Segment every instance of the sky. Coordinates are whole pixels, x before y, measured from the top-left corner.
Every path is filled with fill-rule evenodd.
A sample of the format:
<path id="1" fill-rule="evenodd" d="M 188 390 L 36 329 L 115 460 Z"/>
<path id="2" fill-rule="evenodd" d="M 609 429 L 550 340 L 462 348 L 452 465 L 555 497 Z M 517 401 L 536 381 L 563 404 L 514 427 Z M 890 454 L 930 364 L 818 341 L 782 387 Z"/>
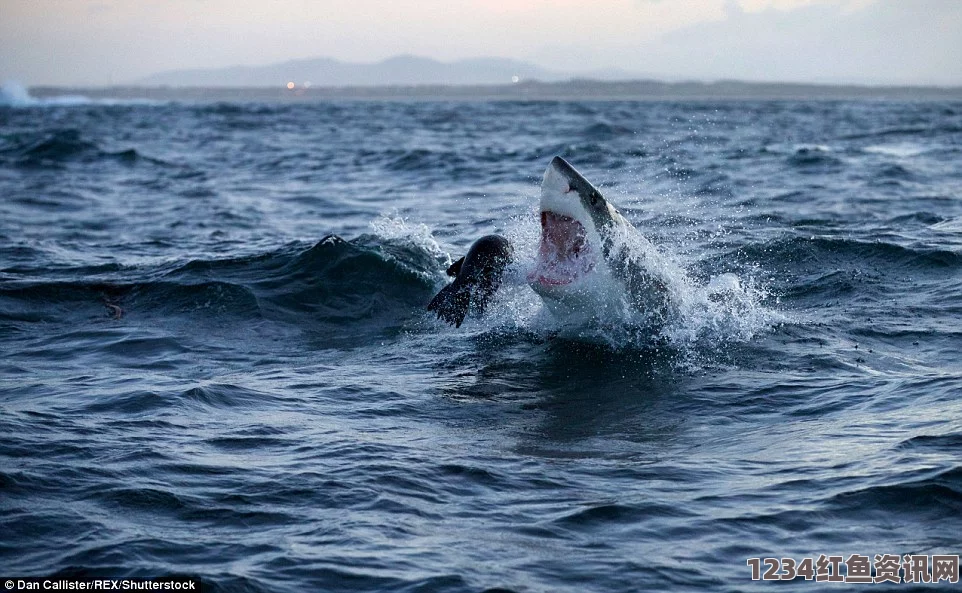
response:
<path id="1" fill-rule="evenodd" d="M 268 64 L 292 59 L 326 57 L 355 62 L 373 62 L 405 53 L 448 61 L 472 57 L 508 57 L 564 72 L 619 69 L 645 77 L 710 80 L 725 79 L 795 82 L 962 85 L 962 0 L 594 0 L 159 0 L 0 0 L 0 80 L 27 84 L 90 86 L 132 83 L 144 76 L 166 70 Z"/>

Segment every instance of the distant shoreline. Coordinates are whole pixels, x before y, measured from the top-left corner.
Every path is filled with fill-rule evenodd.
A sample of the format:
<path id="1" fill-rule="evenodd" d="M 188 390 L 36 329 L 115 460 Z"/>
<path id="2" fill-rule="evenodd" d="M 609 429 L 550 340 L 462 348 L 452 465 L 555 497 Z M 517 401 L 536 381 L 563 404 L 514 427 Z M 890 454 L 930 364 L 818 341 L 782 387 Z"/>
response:
<path id="1" fill-rule="evenodd" d="M 135 99 L 165 101 L 228 102 L 237 101 L 268 102 L 311 102 L 335 100 L 703 100 L 841 100 L 862 99 L 885 100 L 962 101 L 962 87 L 914 86 L 879 86 L 790 83 L 758 83 L 737 81 L 701 82 L 665 82 L 650 80 L 618 81 L 576 80 L 561 82 L 526 81 L 521 83 L 498 85 L 441 85 L 314 87 L 290 89 L 283 87 L 188 87 L 152 86 L 70 87 L 38 86 L 30 88 L 30 96 L 37 98 L 51 98 L 78 94 L 93 99 Z"/>

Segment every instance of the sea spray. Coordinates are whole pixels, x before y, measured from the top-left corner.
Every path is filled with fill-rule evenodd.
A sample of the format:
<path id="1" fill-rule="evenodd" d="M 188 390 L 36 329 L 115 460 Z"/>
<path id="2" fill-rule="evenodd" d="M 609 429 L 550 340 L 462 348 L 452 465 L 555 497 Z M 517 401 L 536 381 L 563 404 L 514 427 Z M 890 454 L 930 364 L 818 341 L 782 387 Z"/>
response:
<path id="1" fill-rule="evenodd" d="M 475 321 L 482 329 L 492 331 L 519 330 L 547 336 L 554 335 L 618 349 L 667 346 L 681 351 L 695 349 L 707 350 L 734 342 L 748 341 L 784 320 L 784 315 L 766 305 L 770 300 L 768 293 L 754 278 L 743 279 L 732 273 L 720 274 L 702 282 L 694 280 L 666 246 L 657 247 L 645 240 L 635 240 L 630 236 L 618 237 L 615 248 L 627 250 L 629 259 L 640 265 L 656 266 L 655 272 L 664 280 L 673 305 L 667 315 L 657 314 L 612 291 L 613 276 L 604 270 L 588 275 L 576 289 L 578 307 L 567 316 L 554 315 L 546 309 L 540 297 L 527 286 L 526 279 L 532 268 L 540 236 L 536 215 L 509 218 L 505 234 L 515 247 L 516 259 L 505 274 L 505 281 L 484 318 Z M 429 227 L 423 223 L 411 225 L 400 217 L 380 217 L 372 223 L 379 236 L 392 241 L 405 240 L 437 256 L 441 263 L 460 256 L 456 253 L 446 260 L 441 256 L 446 254 L 435 241 Z"/>

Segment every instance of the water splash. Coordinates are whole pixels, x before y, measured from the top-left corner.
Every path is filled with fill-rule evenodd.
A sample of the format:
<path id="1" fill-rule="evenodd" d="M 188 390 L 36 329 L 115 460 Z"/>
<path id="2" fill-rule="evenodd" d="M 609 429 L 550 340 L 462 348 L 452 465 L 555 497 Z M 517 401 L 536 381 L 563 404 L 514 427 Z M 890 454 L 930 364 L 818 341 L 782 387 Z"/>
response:
<path id="1" fill-rule="evenodd" d="M 450 266 L 453 261 L 450 254 L 442 248 L 434 237 L 430 228 L 424 223 L 411 224 L 396 212 L 388 214 L 383 214 L 369 223 L 374 233 L 374 241 L 381 244 L 389 251 L 401 251 L 395 255 L 403 258 L 408 257 L 414 257 L 419 260 L 432 260 L 436 269 L 443 270 Z"/>
<path id="2" fill-rule="evenodd" d="M 25 86 L 16 81 L 6 81 L 0 89 L 0 106 L 19 107 L 58 106 L 84 105 L 95 102 L 87 97 L 79 95 L 65 95 L 56 97 L 42 98 L 33 97 Z"/>
<path id="3" fill-rule="evenodd" d="M 621 289 L 604 265 L 598 273 L 588 274 L 574 292 L 574 308 L 563 315 L 553 314 L 538 295 L 527 284 L 527 277 L 534 266 L 540 238 L 540 227 L 533 211 L 528 214 L 510 219 L 504 233 L 515 247 L 515 261 L 506 272 L 505 281 L 482 320 L 475 317 L 468 324 L 476 324 L 484 331 L 520 331 L 598 344 L 614 349 L 630 349 L 666 346 L 682 351 L 715 349 L 734 343 L 747 342 L 787 320 L 786 316 L 767 305 L 772 299 L 763 285 L 751 277 L 743 278 L 731 273 L 714 276 L 705 281 L 694 280 L 668 245 L 655 246 L 641 234 L 627 234 L 619 238 L 617 247 L 628 251 L 627 257 L 638 265 L 642 263 L 665 285 L 671 305 L 669 312 L 651 311 L 636 303 Z"/>
<path id="4" fill-rule="evenodd" d="M 682 299 L 677 319 L 665 328 L 665 334 L 672 344 L 683 349 L 698 348 L 715 349 L 732 343 L 747 342 L 775 326 L 788 320 L 786 315 L 765 305 L 771 298 L 767 290 L 753 278 L 742 279 L 733 273 L 725 273 L 713 277 L 704 285 L 689 283 L 688 288 Z"/>
<path id="5" fill-rule="evenodd" d="M 26 88 L 21 84 L 15 81 L 5 81 L 0 89 L 0 106 L 22 107 L 34 104 L 36 100 L 31 96 Z"/>

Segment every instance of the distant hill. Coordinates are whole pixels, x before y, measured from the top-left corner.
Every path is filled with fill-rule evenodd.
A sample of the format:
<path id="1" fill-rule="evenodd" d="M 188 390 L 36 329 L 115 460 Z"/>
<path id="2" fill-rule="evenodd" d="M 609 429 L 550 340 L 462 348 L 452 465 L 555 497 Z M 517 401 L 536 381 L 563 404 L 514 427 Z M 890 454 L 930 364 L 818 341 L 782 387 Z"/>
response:
<path id="1" fill-rule="evenodd" d="M 492 85 L 531 80 L 550 81 L 566 80 L 576 76 L 604 79 L 631 78 L 629 74 L 614 71 L 579 73 L 553 71 L 525 62 L 502 58 L 478 58 L 447 62 L 415 56 L 400 56 L 374 63 L 350 63 L 328 58 L 303 59 L 263 66 L 235 66 L 226 68 L 167 71 L 152 75 L 137 81 L 136 85 L 147 86 L 199 87 L 281 87 L 291 81 L 300 86 L 307 82 L 316 87 L 407 86 L 414 85 Z"/>
<path id="2" fill-rule="evenodd" d="M 96 100 L 213 101 L 300 102 L 353 99 L 372 100 L 609 100 L 733 100 L 754 99 L 777 100 L 843 100 L 860 99 L 962 101 L 962 87 L 908 86 L 876 86 L 720 81 L 708 83 L 695 81 L 669 82 L 650 80 L 618 81 L 601 81 L 586 79 L 572 79 L 558 82 L 522 81 L 516 84 L 472 85 L 445 85 L 315 86 L 291 90 L 279 85 L 272 87 L 259 86 L 237 87 L 215 86 L 138 86 L 79 88 L 55 87 L 31 87 L 28 99 L 53 100 Z"/>

